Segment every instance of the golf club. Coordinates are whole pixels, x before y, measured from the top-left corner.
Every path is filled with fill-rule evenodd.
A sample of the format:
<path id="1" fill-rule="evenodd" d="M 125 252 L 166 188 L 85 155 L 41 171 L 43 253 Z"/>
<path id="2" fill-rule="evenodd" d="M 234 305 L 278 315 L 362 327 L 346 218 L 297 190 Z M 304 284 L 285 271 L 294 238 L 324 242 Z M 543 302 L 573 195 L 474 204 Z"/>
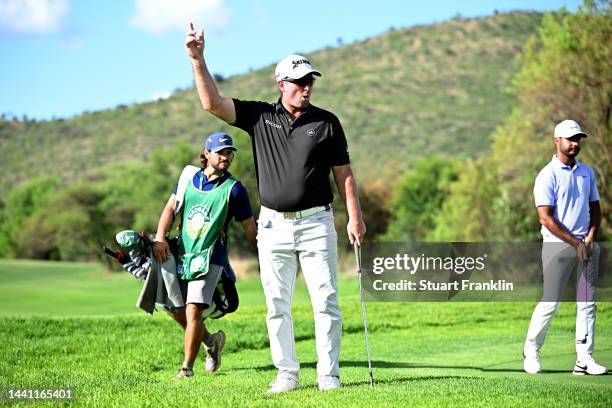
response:
<path id="1" fill-rule="evenodd" d="M 361 266 L 360 245 L 356 238 L 354 244 L 354 248 L 357 271 L 359 283 L 360 296 L 363 319 L 364 323 L 365 335 L 365 339 L 368 362 L 369 374 L 370 387 L 373 387 L 374 383 L 372 369 L 371 357 L 369 344 L 367 324 L 366 312 L 363 294 L 362 279 L 361 270 Z"/>
<path id="2" fill-rule="evenodd" d="M 584 303 L 585 311 L 584 309 L 585 317 L 585 334 L 583 339 L 580 343 L 585 344 L 587 343 L 588 331 L 588 310 L 587 312 L 588 304 L 588 281 L 587 276 L 588 260 L 582 262 L 583 270 L 584 284 L 585 288 L 584 292 L 585 296 Z"/>
<path id="3" fill-rule="evenodd" d="M 115 251 L 109 248 L 105 245 L 101 246 L 101 251 L 107 255 L 114 259 L 118 262 L 123 265 L 130 261 L 129 257 L 124 253 L 121 251 Z"/>

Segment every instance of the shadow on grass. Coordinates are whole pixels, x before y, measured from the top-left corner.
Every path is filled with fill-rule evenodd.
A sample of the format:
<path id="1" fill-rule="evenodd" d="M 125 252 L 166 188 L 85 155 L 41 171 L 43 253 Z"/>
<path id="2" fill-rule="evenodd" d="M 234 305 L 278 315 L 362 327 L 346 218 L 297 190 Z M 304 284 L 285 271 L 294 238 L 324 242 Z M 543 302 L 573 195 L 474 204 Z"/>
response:
<path id="1" fill-rule="evenodd" d="M 494 368 L 474 366 L 458 365 L 417 364 L 404 362 L 393 362 L 378 360 L 372 362 L 373 369 L 390 369 L 394 368 L 419 369 L 423 368 L 436 369 L 451 369 L 476 370 L 481 372 L 510 373 L 523 373 L 523 369 L 509 368 Z M 277 368 L 270 364 L 263 366 L 243 368 L 238 368 L 230 369 L 233 371 L 243 371 L 247 370 L 264 371 L 275 371 Z M 368 367 L 367 361 L 340 361 L 341 367 Z M 567 373 L 569 370 L 543 370 L 541 374 L 550 374 Z M 303 368 L 316 368 L 316 362 L 305 362 L 299 364 Z M 417 377 L 420 378 L 431 378 L 429 377 Z M 443 378 L 441 377 L 430 377 L 433 378 Z"/>
<path id="2" fill-rule="evenodd" d="M 386 385 L 401 384 L 414 382 L 438 380 L 445 381 L 450 380 L 476 378 L 472 376 L 459 376 L 461 375 L 453 376 L 447 375 L 443 376 L 400 377 L 389 379 L 374 380 L 374 385 Z M 360 381 L 342 382 L 342 387 L 344 388 L 348 387 L 369 386 L 369 380 Z M 317 384 L 307 384 L 300 387 L 302 390 L 307 389 L 318 389 Z"/>
<path id="3" fill-rule="evenodd" d="M 413 382 L 442 380 L 444 381 L 456 379 L 463 379 L 476 378 L 471 376 L 451 376 L 448 375 L 444 376 L 431 376 L 409 377 L 400 377 L 389 379 L 382 379 L 380 380 L 374 379 L 374 386 L 383 384 L 388 385 L 408 383 Z M 343 387 L 358 386 L 369 386 L 369 380 L 362 381 L 358 381 L 348 382 L 342 384 Z"/>

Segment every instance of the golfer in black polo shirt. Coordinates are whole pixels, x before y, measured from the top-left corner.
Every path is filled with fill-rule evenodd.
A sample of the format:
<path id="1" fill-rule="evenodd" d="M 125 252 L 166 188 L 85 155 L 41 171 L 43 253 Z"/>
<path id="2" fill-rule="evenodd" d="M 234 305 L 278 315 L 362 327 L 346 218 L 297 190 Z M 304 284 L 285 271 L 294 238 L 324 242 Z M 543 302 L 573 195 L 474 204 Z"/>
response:
<path id="1" fill-rule="evenodd" d="M 191 60 L 198 93 L 204 109 L 230 124 L 244 130 L 251 136 L 260 198 L 262 206 L 258 222 L 258 243 L 261 278 L 268 310 L 267 322 L 272 358 L 279 372 L 268 393 L 288 392 L 299 388 L 299 366 L 295 350 L 291 305 L 297 269 L 301 266 L 309 291 L 314 312 L 316 337 L 318 385 L 321 390 L 339 389 L 339 360 L 341 331 L 341 317 L 338 305 L 336 281 L 337 263 L 337 236 L 334 226 L 331 205 L 333 198 L 329 180 L 330 169 L 349 214 L 348 233 L 351 242 L 361 242 L 366 230 L 359 204 L 356 183 L 351 169 L 346 140 L 341 124 L 334 114 L 309 104 L 316 76 L 321 76 L 304 56 L 290 55 L 277 64 L 275 76 L 281 96 L 277 103 L 242 101 L 221 96 L 206 66 L 204 55 L 204 31 L 198 35 L 190 22 L 185 43 L 186 51 Z"/>

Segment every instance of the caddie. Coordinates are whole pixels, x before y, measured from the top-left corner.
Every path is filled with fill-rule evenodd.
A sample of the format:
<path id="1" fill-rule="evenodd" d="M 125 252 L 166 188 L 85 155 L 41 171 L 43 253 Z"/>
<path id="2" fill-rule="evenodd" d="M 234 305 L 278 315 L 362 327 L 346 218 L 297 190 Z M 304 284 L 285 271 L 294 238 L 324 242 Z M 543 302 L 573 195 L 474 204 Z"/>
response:
<path id="1" fill-rule="evenodd" d="M 175 264 L 166 236 L 176 214 L 182 215 L 179 241 L 177 271 L 185 305 L 184 313 L 172 313 L 175 320 L 184 327 L 184 361 L 175 379 L 181 379 L 193 376 L 193 366 L 199 351 L 200 343 L 204 343 L 207 355 L 205 367 L 206 371 L 215 372 L 221 364 L 221 352 L 225 343 L 225 334 L 222 330 L 212 334 L 207 331 L 202 318 L 204 310 L 211 306 L 214 291 L 225 268 L 229 268 L 228 253 L 228 224 L 233 219 L 242 224 L 247 241 L 256 248 L 256 228 L 246 190 L 239 181 L 228 172 L 236 150 L 232 139 L 228 134 L 222 132 L 208 135 L 201 157 L 204 167 L 188 166 L 183 169 L 178 183 L 161 214 L 153 247 L 154 258 L 165 266 Z"/>
<path id="2" fill-rule="evenodd" d="M 599 272 L 599 259 L 600 249 L 596 242 L 597 233 L 601 222 L 601 212 L 595 174 L 591 167 L 577 160 L 582 141 L 587 135 L 574 120 L 565 120 L 556 125 L 554 132 L 556 151 L 551 160 L 540 172 L 535 180 L 534 195 L 544 243 L 542 253 L 544 292 L 541 300 L 534 309 L 524 346 L 524 369 L 527 373 L 536 374 L 542 370 L 539 353 L 550 325 L 562 299 L 565 287 L 571 274 L 576 271 L 576 293 L 577 313 L 575 334 L 577 359 L 573 371 L 574 375 L 599 375 L 607 373 L 607 368 L 597 363 L 591 355 L 594 351 L 596 306 L 594 296 L 596 282 Z"/>
<path id="3" fill-rule="evenodd" d="M 299 365 L 296 354 L 291 307 L 297 271 L 300 265 L 309 290 L 314 315 L 316 340 L 318 385 L 320 390 L 332 390 L 340 387 L 339 359 L 342 325 L 336 282 L 337 266 L 337 239 L 331 206 L 333 198 L 329 177 L 333 173 L 339 194 L 346 205 L 349 219 L 347 229 L 350 242 L 361 242 L 366 230 L 359 203 L 356 181 L 351 168 L 346 138 L 339 120 L 335 115 L 310 103 L 316 77 L 322 76 L 303 55 L 290 55 L 278 63 L 274 74 L 280 97 L 276 103 L 237 100 L 221 96 L 207 68 L 204 57 L 204 31 L 199 36 L 190 22 L 185 43 L 186 52 L 191 61 L 198 94 L 204 109 L 229 124 L 244 130 L 251 136 L 261 207 L 258 223 L 258 248 L 262 283 L 267 305 L 267 323 L 272 359 L 278 373 L 268 392 L 281 393 L 299 389 Z"/>

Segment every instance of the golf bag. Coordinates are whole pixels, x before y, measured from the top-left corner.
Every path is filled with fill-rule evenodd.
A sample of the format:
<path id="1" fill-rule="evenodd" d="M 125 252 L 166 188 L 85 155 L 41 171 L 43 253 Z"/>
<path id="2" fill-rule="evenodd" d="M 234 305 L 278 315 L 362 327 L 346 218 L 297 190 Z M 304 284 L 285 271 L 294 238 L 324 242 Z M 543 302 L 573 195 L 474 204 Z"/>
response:
<path id="1" fill-rule="evenodd" d="M 124 251 L 113 251 L 106 246 L 102 246 L 102 251 L 120 263 L 125 270 L 139 280 L 145 280 L 152 267 L 152 248 L 154 240 L 154 234 L 137 233 L 130 230 L 120 231 L 116 236 L 116 241 Z M 236 277 L 229 263 L 223 270 L 220 280 L 214 291 L 212 303 L 203 313 L 203 318 L 209 318 L 217 319 L 222 317 L 226 314 L 235 312 L 240 304 L 235 284 Z M 178 236 L 167 241 L 174 259 L 178 259 Z M 166 305 L 158 305 L 171 314 L 175 312 L 172 308 Z"/>

